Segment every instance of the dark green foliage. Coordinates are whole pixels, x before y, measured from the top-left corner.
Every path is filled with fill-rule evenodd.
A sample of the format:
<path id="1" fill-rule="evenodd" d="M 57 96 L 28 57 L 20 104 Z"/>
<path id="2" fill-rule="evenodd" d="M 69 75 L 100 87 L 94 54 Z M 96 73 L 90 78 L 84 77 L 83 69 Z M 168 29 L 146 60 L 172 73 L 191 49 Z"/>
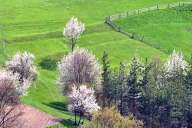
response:
<path id="1" fill-rule="evenodd" d="M 146 60 L 144 64 L 140 63 L 137 58 L 133 58 L 130 68 L 125 67 L 124 64 L 120 63 L 119 69 L 112 72 L 110 69 L 109 62 L 105 60 L 109 57 L 104 53 L 103 61 L 105 65 L 103 76 L 105 76 L 105 86 L 106 91 L 105 96 L 107 96 L 107 102 L 109 106 L 114 104 L 118 107 L 121 114 L 126 116 L 131 113 L 139 119 L 143 120 L 144 124 L 146 128 L 178 128 L 185 127 L 190 128 L 192 125 L 191 121 L 192 117 L 192 63 L 190 63 L 186 75 L 178 72 L 170 77 L 164 70 L 163 64 L 159 58 L 153 59 L 150 63 Z M 127 76 L 126 69 L 130 70 Z"/>
<path id="2" fill-rule="evenodd" d="M 126 88 L 126 78 L 127 80 L 125 69 L 125 65 L 122 63 L 120 63 L 119 70 L 119 74 L 118 78 L 119 82 L 119 98 L 120 104 L 118 105 L 120 110 L 120 112 L 123 116 L 124 110 L 126 111 L 128 111 L 127 105 L 128 106 L 127 102 L 125 102 L 124 103 L 124 99 L 125 97 L 125 101 L 126 101 L 126 97 L 123 96 L 126 95 L 126 90 L 125 92 Z M 127 107 L 127 110 L 126 109 Z"/>
<path id="3" fill-rule="evenodd" d="M 187 109 L 185 113 L 185 118 L 187 123 L 187 127 L 190 128 L 192 127 L 192 121 L 191 123 L 192 117 L 192 57 L 189 62 L 189 69 L 187 75 L 185 79 L 186 81 L 185 80 L 186 84 L 187 92 L 186 91 L 187 95 L 187 104 L 188 102 L 187 106 L 185 106 Z"/>
<path id="4" fill-rule="evenodd" d="M 141 83 L 142 91 L 141 102 L 140 111 L 141 117 L 144 121 L 147 128 L 155 127 L 156 128 L 163 128 L 169 125 L 170 109 L 170 107 L 168 97 L 163 95 L 163 88 L 159 87 L 158 89 L 157 84 L 157 79 L 160 74 L 161 74 L 160 67 L 161 63 L 160 63 L 159 59 L 155 59 L 152 63 L 147 63 L 147 60 L 144 66 L 144 69 L 142 75 L 143 75 L 140 85 Z"/>
<path id="5" fill-rule="evenodd" d="M 127 103 L 128 101 L 129 112 L 133 113 L 136 117 L 138 114 L 138 109 L 140 105 L 141 91 L 140 85 L 139 82 L 139 73 L 141 69 L 141 65 L 139 61 L 134 57 L 132 61 L 130 70 L 127 82 L 128 90 L 127 90 L 128 92 L 127 93 L 128 99 Z M 127 113 L 124 114 L 127 115 Z"/>
<path id="6" fill-rule="evenodd" d="M 103 96 L 102 94 L 103 105 L 102 103 L 103 107 L 105 107 L 110 106 L 110 102 L 111 98 L 109 97 L 111 97 L 111 93 L 110 88 L 111 90 L 110 74 L 111 70 L 110 72 L 110 64 L 107 52 L 104 51 L 102 59 L 103 68 L 103 72 L 102 75 L 103 81 L 102 86 L 103 84 L 103 90 L 102 92 Z"/>
<path id="7" fill-rule="evenodd" d="M 42 59 L 42 61 L 38 64 L 44 69 L 52 70 L 56 69 L 56 67 L 57 65 L 55 60 L 49 58 L 46 58 Z"/>

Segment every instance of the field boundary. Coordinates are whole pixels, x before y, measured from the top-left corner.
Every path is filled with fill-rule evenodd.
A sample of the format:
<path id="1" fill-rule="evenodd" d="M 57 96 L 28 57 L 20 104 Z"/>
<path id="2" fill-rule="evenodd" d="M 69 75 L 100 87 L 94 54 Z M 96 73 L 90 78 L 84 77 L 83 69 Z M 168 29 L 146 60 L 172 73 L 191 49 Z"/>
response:
<path id="1" fill-rule="evenodd" d="M 162 50 L 160 46 L 161 45 L 153 45 L 149 44 L 149 42 L 145 39 L 144 35 L 136 33 L 133 33 L 125 31 L 122 27 L 114 22 L 114 21 L 126 18 L 132 16 L 136 16 L 145 13 L 153 11 L 168 9 L 170 9 L 176 7 L 184 7 L 184 6 L 192 4 L 192 2 L 175 2 L 177 3 L 165 4 L 157 4 L 157 5 L 145 8 L 138 9 L 132 10 L 125 12 L 119 13 L 109 16 L 108 15 L 105 19 L 105 23 L 109 25 L 110 27 L 116 31 L 121 33 L 132 39 L 142 42 L 155 48 L 162 51 L 163 52 L 167 54 L 168 54 L 173 51 L 171 50 Z M 186 11 L 192 11 L 192 9 L 190 10 L 183 10 Z M 180 11 L 179 9 L 178 11 Z"/>

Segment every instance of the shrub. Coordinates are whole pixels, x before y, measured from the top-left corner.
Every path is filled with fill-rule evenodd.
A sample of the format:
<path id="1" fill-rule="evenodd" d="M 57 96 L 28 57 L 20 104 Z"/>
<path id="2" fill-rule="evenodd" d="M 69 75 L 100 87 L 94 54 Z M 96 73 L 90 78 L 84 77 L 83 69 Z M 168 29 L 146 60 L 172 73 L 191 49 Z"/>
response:
<path id="1" fill-rule="evenodd" d="M 65 53 L 60 53 L 52 55 L 47 56 L 42 59 L 39 63 L 39 66 L 44 69 L 51 70 L 55 70 L 57 67 L 57 63 L 63 56 L 67 54 L 67 52 L 63 52 Z"/>
<path id="2" fill-rule="evenodd" d="M 81 128 L 141 128 L 143 127 L 143 123 L 142 122 L 137 120 L 132 116 L 131 115 L 126 117 L 121 116 L 121 115 L 116 108 L 117 107 L 112 107 L 110 108 L 104 108 L 103 110 L 99 111 L 93 115 L 92 121 L 90 123 L 86 124 Z"/>

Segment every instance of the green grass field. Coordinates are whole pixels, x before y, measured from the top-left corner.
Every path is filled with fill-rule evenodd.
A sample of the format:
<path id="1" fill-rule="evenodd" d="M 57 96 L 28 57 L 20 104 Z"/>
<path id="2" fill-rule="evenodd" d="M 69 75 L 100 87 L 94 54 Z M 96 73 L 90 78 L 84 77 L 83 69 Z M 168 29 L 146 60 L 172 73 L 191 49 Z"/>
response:
<path id="1" fill-rule="evenodd" d="M 112 65 L 114 66 L 118 65 L 120 61 L 129 61 L 134 56 L 147 57 L 151 58 L 159 55 L 162 58 L 166 58 L 167 54 L 149 45 L 129 38 L 113 30 L 104 23 L 104 20 L 106 16 L 129 10 L 152 6 L 158 4 L 164 4 L 176 2 L 180 0 L 121 0 L 116 1 L 112 0 L 0 0 L 0 35 L 1 41 L 0 50 L 0 64 L 3 65 L 6 59 L 14 54 L 18 51 L 28 51 L 32 53 L 36 56 L 36 63 L 38 64 L 45 58 L 51 56 L 63 55 L 68 51 L 67 42 L 62 35 L 63 28 L 67 21 L 73 16 L 79 17 L 81 21 L 85 23 L 86 27 L 86 31 L 78 41 L 78 47 L 83 47 L 87 48 L 97 56 L 100 62 L 100 59 L 104 50 L 108 51 Z M 57 117 L 65 119 L 64 126 L 69 128 L 71 123 L 66 120 L 73 118 L 72 114 L 68 112 L 66 108 L 67 100 L 63 95 L 62 97 L 61 89 L 56 85 L 57 75 L 57 70 L 46 70 L 39 66 L 39 77 L 30 90 L 28 96 L 22 98 L 23 103 L 29 104 Z M 145 15 L 131 18 L 141 23 L 141 27 L 148 19 L 150 23 L 156 20 L 151 18 L 149 14 L 145 19 Z M 186 41 L 191 39 L 190 35 L 191 33 L 184 30 L 186 34 L 181 35 L 181 37 L 178 37 L 178 42 L 185 38 L 185 40 L 182 42 L 188 44 L 185 49 L 189 49 L 191 45 Z M 144 32 L 149 29 L 147 27 L 153 27 L 154 24 L 150 26 L 150 24 L 144 28 L 140 27 L 136 30 L 134 22 L 129 21 L 131 24 L 131 30 L 139 32 Z M 159 35 L 164 36 L 164 31 L 169 31 L 166 24 L 161 28 L 158 24 L 156 27 L 161 33 L 156 33 L 155 37 Z M 178 29 L 192 25 L 190 23 L 184 23 L 178 26 Z M 6 46 L 4 50 L 6 54 L 3 54 L 2 44 L 3 40 L 6 40 Z M 169 40 L 174 43 L 175 38 L 168 36 L 171 39 L 166 39 L 164 45 Z M 177 27 L 174 29 L 175 22 L 170 28 L 177 34 Z M 151 33 L 146 31 L 146 35 Z M 125 27 L 129 29 L 125 23 Z M 158 36 L 157 40 L 161 38 Z M 171 43 L 169 47 L 173 46 Z M 124 23 L 123 21 L 119 23 Z"/>
<path id="2" fill-rule="evenodd" d="M 187 5 L 184 7 L 177 7 L 170 9 L 159 10 L 147 12 L 139 15 L 127 17 L 127 18 L 115 21 L 120 26 L 126 31 L 132 33 L 136 33 L 144 36 L 144 43 L 148 45 L 159 49 L 164 52 L 169 53 L 173 51 L 173 49 L 175 49 L 183 52 L 185 56 L 189 58 L 192 52 L 191 53 L 192 47 L 192 42 L 191 44 L 192 38 L 192 13 L 191 8 L 192 10 L 192 5 Z"/>

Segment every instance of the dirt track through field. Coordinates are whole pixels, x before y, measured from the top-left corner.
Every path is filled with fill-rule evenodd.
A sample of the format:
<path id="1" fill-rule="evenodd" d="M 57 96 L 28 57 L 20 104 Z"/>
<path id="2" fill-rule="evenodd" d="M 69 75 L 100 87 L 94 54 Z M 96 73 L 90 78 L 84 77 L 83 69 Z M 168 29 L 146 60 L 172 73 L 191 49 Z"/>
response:
<path id="1" fill-rule="evenodd" d="M 56 118 L 46 113 L 42 112 L 39 110 L 31 106 L 27 105 L 20 105 L 18 106 L 22 113 L 22 115 L 18 118 L 18 122 L 22 122 L 20 123 L 23 125 L 20 126 L 16 128 L 21 128 L 21 127 L 22 126 L 22 128 L 47 128 L 49 126 L 55 125 L 55 124 L 59 123 L 59 119 Z"/>

